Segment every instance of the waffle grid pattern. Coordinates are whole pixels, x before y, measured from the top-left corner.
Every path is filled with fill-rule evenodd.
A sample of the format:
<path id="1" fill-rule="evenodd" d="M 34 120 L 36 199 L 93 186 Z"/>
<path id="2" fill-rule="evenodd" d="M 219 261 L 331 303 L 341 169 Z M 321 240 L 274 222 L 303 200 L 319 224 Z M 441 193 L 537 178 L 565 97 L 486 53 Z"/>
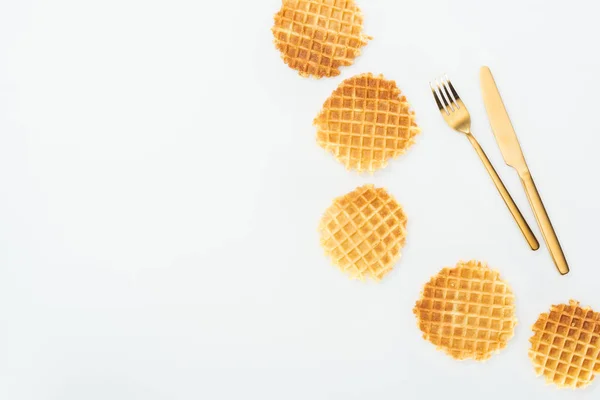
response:
<path id="1" fill-rule="evenodd" d="M 376 77 L 369 73 L 355 76 L 343 81 L 340 85 L 324 103 L 321 111 L 314 121 L 317 128 L 317 141 L 320 146 L 333 154 L 335 158 L 349 169 L 372 172 L 386 166 L 389 159 L 397 157 L 405 152 L 414 142 L 414 138 L 420 131 L 416 124 L 414 113 L 393 80 L 386 80 L 381 75 Z"/>
<path id="2" fill-rule="evenodd" d="M 351 65 L 354 59 L 360 55 L 360 48 L 366 44 L 370 37 L 362 33 L 363 16 L 360 10 L 353 0 L 283 0 L 282 7 L 275 17 L 275 23 L 272 29 L 277 49 L 281 52 L 284 62 L 303 76 L 313 76 L 318 78 L 336 76 L 340 74 L 339 67 Z"/>
<path id="3" fill-rule="evenodd" d="M 392 269 L 394 264 L 401 256 L 400 249 L 405 245 L 407 219 L 402 208 L 390 194 L 384 188 L 376 188 L 372 185 L 365 185 L 343 196 L 336 198 L 333 203 L 326 211 L 320 222 L 321 244 L 327 254 L 338 268 L 352 277 L 362 279 L 369 277 L 377 281 L 381 279 Z"/>
<path id="4" fill-rule="evenodd" d="M 578 302 L 572 300 L 567 304 L 552 305 L 549 313 L 542 313 L 532 328 L 534 333 L 530 340 L 531 346 L 529 353 L 537 375 L 544 375 L 546 382 L 565 388 L 578 388 L 586 386 L 593 380 L 596 373 L 600 373 L 600 313 L 588 308 L 581 308 Z"/>
<path id="5" fill-rule="evenodd" d="M 483 263 L 476 261 L 459 262 L 455 268 L 444 268 L 425 285 L 413 311 L 417 318 L 419 328 L 423 333 L 423 337 L 455 359 L 467 359 L 484 360 L 505 347 L 509 339 L 513 336 L 516 323 L 513 293 L 507 283 L 500 279 L 499 273 L 490 269 Z"/>

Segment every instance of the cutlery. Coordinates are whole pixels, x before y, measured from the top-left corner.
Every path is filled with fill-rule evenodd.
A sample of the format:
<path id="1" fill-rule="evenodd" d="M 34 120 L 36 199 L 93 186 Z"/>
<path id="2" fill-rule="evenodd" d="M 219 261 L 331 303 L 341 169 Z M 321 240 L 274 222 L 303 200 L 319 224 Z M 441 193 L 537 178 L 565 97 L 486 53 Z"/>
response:
<path id="1" fill-rule="evenodd" d="M 464 104 L 448 78 L 443 76 L 440 81 L 430 82 L 430 86 L 437 105 L 441 114 L 448 125 L 454 130 L 464 134 L 469 140 L 472 145 L 479 156 L 502 198 L 532 250 L 537 250 L 540 244 L 526 221 L 500 178 L 488 158 L 471 131 L 471 120 L 470 115 Z"/>
<path id="2" fill-rule="evenodd" d="M 494 135 L 506 163 L 517 171 L 523 185 L 544 239 L 559 272 L 563 275 L 569 273 L 569 267 L 558 239 L 525 160 L 523 153 L 490 69 L 484 66 L 480 71 L 481 87 L 485 106 Z"/>

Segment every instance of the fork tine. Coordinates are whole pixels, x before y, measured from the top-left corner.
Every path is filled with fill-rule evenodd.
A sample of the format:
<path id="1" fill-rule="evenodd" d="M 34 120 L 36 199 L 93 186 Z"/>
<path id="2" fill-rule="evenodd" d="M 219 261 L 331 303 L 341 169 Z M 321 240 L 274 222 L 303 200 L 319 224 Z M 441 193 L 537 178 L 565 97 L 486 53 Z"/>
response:
<path id="1" fill-rule="evenodd" d="M 460 98 L 457 93 L 447 76 L 442 77 L 442 83 L 444 87 L 446 93 L 450 99 L 450 100 L 457 109 L 461 108 L 460 107 L 457 100 L 461 99 Z"/>
<path id="2" fill-rule="evenodd" d="M 435 99 L 437 105 L 440 111 L 443 111 L 447 113 L 448 115 L 448 111 L 445 108 L 440 99 L 437 92 L 432 83 L 433 82 L 429 82 L 430 87 L 433 95 Z"/>
<path id="3" fill-rule="evenodd" d="M 448 84 L 453 96 L 455 99 L 456 100 L 460 100 L 460 98 L 458 94 L 451 83 L 451 82 L 446 75 L 445 77 L 446 79 L 446 81 Z"/>
<path id="4" fill-rule="evenodd" d="M 436 81 L 435 81 L 439 92 L 444 104 L 449 112 L 454 112 L 453 101 L 452 99 L 446 91 L 445 88 L 443 78 L 441 79 L 442 83 L 440 84 L 436 78 Z"/>

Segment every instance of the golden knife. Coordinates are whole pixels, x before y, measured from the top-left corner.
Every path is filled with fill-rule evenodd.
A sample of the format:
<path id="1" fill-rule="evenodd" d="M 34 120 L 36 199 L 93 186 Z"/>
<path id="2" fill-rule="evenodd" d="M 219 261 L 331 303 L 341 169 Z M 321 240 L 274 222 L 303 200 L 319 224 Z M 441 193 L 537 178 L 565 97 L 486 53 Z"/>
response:
<path id="1" fill-rule="evenodd" d="M 506 163 L 517 171 L 522 183 L 549 251 L 559 272 L 564 275 L 570 271 L 560 244 L 527 165 L 521 148 L 515 132 L 489 67 L 483 66 L 480 71 L 481 87 L 485 106 L 494 135 Z"/>

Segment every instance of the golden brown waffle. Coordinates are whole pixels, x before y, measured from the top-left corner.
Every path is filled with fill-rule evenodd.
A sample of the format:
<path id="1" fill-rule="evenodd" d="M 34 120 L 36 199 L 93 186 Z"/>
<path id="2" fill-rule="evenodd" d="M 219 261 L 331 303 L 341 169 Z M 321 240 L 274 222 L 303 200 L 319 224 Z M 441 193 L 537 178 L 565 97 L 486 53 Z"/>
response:
<path id="1" fill-rule="evenodd" d="M 542 313 L 532 328 L 534 335 L 530 338 L 531 346 L 529 353 L 537 375 L 544 375 L 547 383 L 553 383 L 562 388 L 578 388 L 586 386 L 593 380 L 596 373 L 600 373 L 600 312 L 595 312 L 589 307 L 581 308 L 578 301 L 570 300 L 569 304 L 552 305 L 549 313 Z"/>
<path id="2" fill-rule="evenodd" d="M 320 222 L 321 245 L 334 264 L 353 278 L 363 279 L 369 277 L 375 280 L 379 280 L 391 270 L 394 263 L 401 257 L 400 250 L 405 245 L 407 219 L 402 208 L 390 194 L 384 188 L 376 188 L 372 185 L 365 185 L 343 196 L 336 198 L 333 203 L 326 211 Z"/>
<path id="3" fill-rule="evenodd" d="M 516 323 L 514 297 L 509 285 L 501 279 L 498 272 L 490 269 L 483 263 L 476 261 L 460 262 L 453 268 L 444 268 L 425 285 L 421 294 L 421 298 L 417 301 L 413 311 L 417 317 L 419 329 L 423 332 L 423 337 L 455 359 L 466 359 L 485 360 L 506 346 L 508 340 L 513 336 Z"/>
<path id="4" fill-rule="evenodd" d="M 387 165 L 388 160 L 404 153 L 414 142 L 414 138 L 420 131 L 415 122 L 414 112 L 410 110 L 410 105 L 392 80 L 386 80 L 381 75 L 376 77 L 368 73 L 355 76 L 343 81 L 325 102 L 314 123 L 317 127 L 317 141 L 320 146 L 333 154 L 335 158 L 349 169 L 372 172 Z"/>
<path id="5" fill-rule="evenodd" d="M 354 59 L 359 56 L 361 47 L 367 44 L 370 37 L 362 33 L 363 15 L 353 0 L 283 0 L 281 9 L 274 17 L 275 21 L 272 31 L 275 38 L 275 43 L 285 63 L 294 69 L 298 70 L 301 76 L 313 76 L 318 78 L 336 76 L 340 74 L 339 67 L 351 65 Z"/>

